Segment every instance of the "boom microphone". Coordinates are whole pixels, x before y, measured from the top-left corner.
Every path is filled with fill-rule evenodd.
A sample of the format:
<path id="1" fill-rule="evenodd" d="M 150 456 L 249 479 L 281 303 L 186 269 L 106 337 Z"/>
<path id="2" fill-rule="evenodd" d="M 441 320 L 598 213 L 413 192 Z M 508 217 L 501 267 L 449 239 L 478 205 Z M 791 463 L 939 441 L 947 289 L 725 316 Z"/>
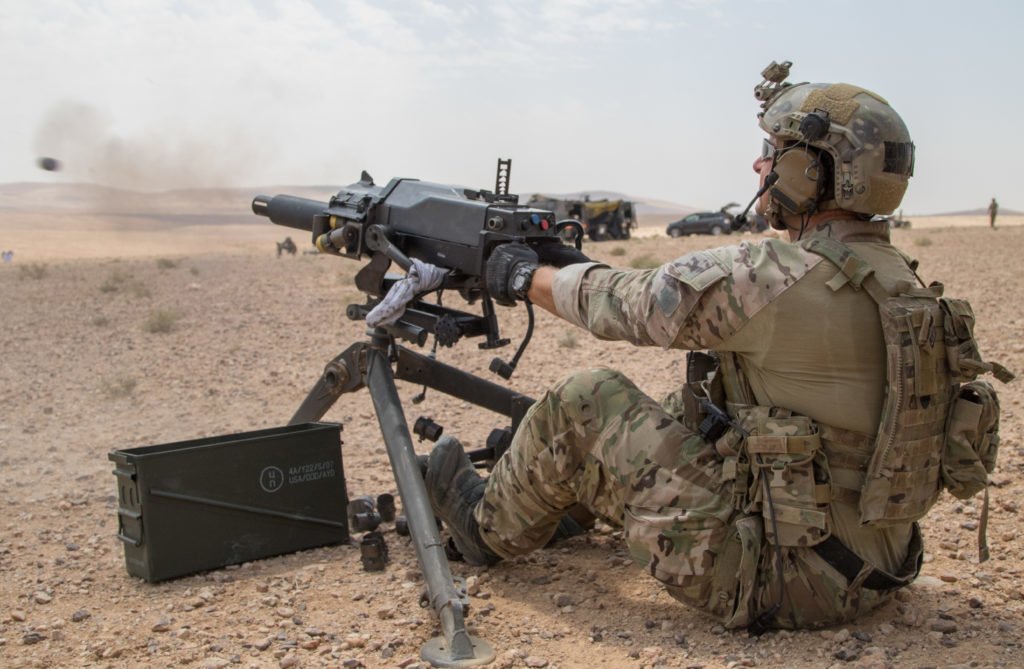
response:
<path id="1" fill-rule="evenodd" d="M 772 171 L 765 177 L 765 181 L 763 185 L 755 194 L 755 195 L 742 212 L 734 218 L 731 224 L 732 231 L 739 231 L 747 222 L 747 214 L 760 197 L 772 186 L 778 181 L 779 177 L 778 173 Z"/>

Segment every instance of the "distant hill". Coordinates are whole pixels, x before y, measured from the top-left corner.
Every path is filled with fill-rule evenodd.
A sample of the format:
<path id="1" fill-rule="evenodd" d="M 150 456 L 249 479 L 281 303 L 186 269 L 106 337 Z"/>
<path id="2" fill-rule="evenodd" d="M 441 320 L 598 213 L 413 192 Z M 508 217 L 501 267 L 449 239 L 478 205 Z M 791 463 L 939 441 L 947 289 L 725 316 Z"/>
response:
<path id="1" fill-rule="evenodd" d="M 604 199 L 613 200 L 620 199 L 635 202 L 636 213 L 642 223 L 644 215 L 674 215 L 683 216 L 698 210 L 694 207 L 685 205 L 670 201 L 632 196 L 620 192 L 603 190 L 590 190 L 567 193 L 555 193 L 551 192 L 537 193 L 549 197 L 560 199 L 581 199 L 586 195 L 592 200 Z M 534 193 L 521 194 L 520 201 L 527 202 Z"/>
<path id="2" fill-rule="evenodd" d="M 962 216 L 988 216 L 988 210 L 986 206 L 981 208 L 947 213 L 927 214 L 918 214 L 918 216 L 941 216 L 945 217 Z M 997 215 L 1016 216 L 1023 215 L 1019 211 L 1000 208 Z"/>
<path id="3" fill-rule="evenodd" d="M 252 215 L 250 205 L 253 196 L 260 193 L 270 195 L 283 193 L 325 201 L 338 191 L 338 186 L 294 186 L 281 185 L 253 187 L 197 189 L 182 189 L 154 192 L 131 191 L 90 184 L 60 184 L 25 182 L 0 184 L 0 215 L 5 210 L 35 211 L 41 213 L 85 213 L 102 216 L 132 216 L 156 219 L 166 223 L 201 221 L 204 217 L 216 222 L 261 223 L 260 219 Z M 595 190 L 572 193 L 544 193 L 557 198 L 581 198 L 586 194 L 592 199 L 625 199 L 635 202 L 637 215 L 642 223 L 644 215 L 685 215 L 696 210 L 692 207 L 668 201 L 631 196 L 613 191 Z M 520 194 L 520 202 L 527 203 L 531 194 Z"/>
<path id="4" fill-rule="evenodd" d="M 314 186 L 310 187 L 271 186 L 252 188 L 185 189 L 156 192 L 140 192 L 87 184 L 8 183 L 0 185 L 0 216 L 5 211 L 27 211 L 58 214 L 85 214 L 97 216 L 148 218 L 166 223 L 196 223 L 206 220 L 210 222 L 255 223 L 262 221 L 251 213 L 251 199 L 258 193 L 274 194 L 284 192 L 314 199 L 327 200 L 337 189 L 333 187 Z"/>

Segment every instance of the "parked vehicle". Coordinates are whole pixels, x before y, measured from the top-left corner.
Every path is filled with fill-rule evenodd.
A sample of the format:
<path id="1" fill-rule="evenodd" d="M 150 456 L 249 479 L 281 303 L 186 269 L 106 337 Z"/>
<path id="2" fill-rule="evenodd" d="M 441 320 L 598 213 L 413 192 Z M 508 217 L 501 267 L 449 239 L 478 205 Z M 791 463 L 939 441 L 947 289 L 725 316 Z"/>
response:
<path id="1" fill-rule="evenodd" d="M 723 212 L 700 212 L 689 215 L 668 225 L 666 231 L 669 236 L 675 238 L 695 234 L 708 234 L 715 235 L 730 234 L 733 217 Z"/>
<path id="2" fill-rule="evenodd" d="M 708 234 L 712 235 L 731 234 L 736 217 L 729 209 L 741 206 L 736 203 L 729 203 L 716 212 L 698 212 L 685 217 L 668 225 L 666 231 L 670 237 L 676 238 L 693 234 Z M 738 230 L 743 231 L 762 232 L 769 227 L 764 216 L 756 213 L 750 213 L 746 224 Z"/>
<path id="3" fill-rule="evenodd" d="M 580 222 L 587 237 L 592 241 L 601 241 L 611 239 L 630 239 L 631 231 L 637 227 L 637 220 L 633 203 L 629 201 L 604 199 L 592 200 L 587 197 L 571 200 L 561 199 L 540 195 L 534 195 L 529 202 L 529 206 L 554 211 L 559 220 L 574 219 Z"/>

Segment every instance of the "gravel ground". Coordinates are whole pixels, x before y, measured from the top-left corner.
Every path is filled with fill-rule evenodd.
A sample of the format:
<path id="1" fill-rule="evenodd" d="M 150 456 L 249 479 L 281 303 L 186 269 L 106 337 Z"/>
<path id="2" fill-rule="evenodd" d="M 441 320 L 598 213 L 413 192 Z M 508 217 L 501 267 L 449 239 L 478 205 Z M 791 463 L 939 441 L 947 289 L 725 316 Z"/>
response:
<path id="1" fill-rule="evenodd" d="M 360 298 L 351 285 L 357 263 L 316 256 L 273 257 L 272 250 L 175 254 L 174 248 L 152 248 L 148 255 L 26 262 L 33 250 L 22 248 L 16 263 L 1 266 L 0 477 L 5 512 L 0 527 L 0 665 L 7 667 L 95 666 L 100 667 L 417 667 L 420 645 L 437 633 L 432 613 L 417 606 L 423 583 L 409 541 L 386 528 L 391 560 L 384 572 L 364 573 L 354 546 L 321 548 L 150 585 L 127 574 L 117 533 L 115 481 L 106 455 L 111 450 L 284 425 L 330 357 L 363 337 L 363 327 L 344 318 L 344 306 Z M 1019 522 L 1022 458 L 1021 383 L 1002 387 L 1003 445 L 991 495 L 991 561 L 978 565 L 975 542 L 981 499 L 963 503 L 945 496 L 924 525 L 928 551 L 922 577 L 890 604 L 854 625 L 818 632 L 773 633 L 757 638 L 728 631 L 674 602 L 628 560 L 620 535 L 606 527 L 552 549 L 485 569 L 452 565 L 470 584 L 470 628 L 497 648 L 496 667 L 1020 667 L 1024 590 Z M 1024 227 L 964 228 L 896 231 L 896 242 L 921 260 L 924 280 L 943 279 L 949 294 L 970 298 L 978 315 L 977 334 L 986 356 L 1024 372 L 1019 260 L 1024 242 Z M 682 354 L 599 342 L 542 313 L 536 335 L 511 383 L 533 396 L 568 371 L 598 362 L 621 370 L 656 397 L 682 377 Z M 350 496 L 396 492 L 368 396 L 356 392 L 337 404 L 325 418 L 345 423 L 345 472 Z M 406 403 L 408 417 L 431 416 L 471 447 L 479 447 L 500 418 L 430 392 L 423 404 Z M 719 242 L 710 238 L 656 239 L 591 245 L 589 252 L 616 265 L 644 265 Z M 489 379 L 490 354 L 468 342 L 440 354 L 441 359 Z M 518 343 L 526 326 L 522 308 L 500 312 L 506 334 Z M 401 397 L 409 400 L 419 389 L 400 384 Z"/>

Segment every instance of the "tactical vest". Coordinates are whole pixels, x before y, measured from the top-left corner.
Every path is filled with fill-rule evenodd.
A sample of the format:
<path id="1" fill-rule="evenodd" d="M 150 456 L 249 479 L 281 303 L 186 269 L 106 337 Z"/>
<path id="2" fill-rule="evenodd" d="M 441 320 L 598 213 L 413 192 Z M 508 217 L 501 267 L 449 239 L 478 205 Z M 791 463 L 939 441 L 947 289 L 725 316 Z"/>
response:
<path id="1" fill-rule="evenodd" d="M 989 557 L 984 535 L 987 519 L 987 476 L 994 467 L 998 444 L 998 397 L 988 382 L 975 380 L 980 373 L 990 372 L 1006 383 L 1014 377 L 999 364 L 983 362 L 973 335 L 974 315 L 967 301 L 942 297 L 942 284 L 921 287 L 902 282 L 888 292 L 874 275 L 873 269 L 846 245 L 835 240 L 813 238 L 802 242 L 803 249 L 822 256 L 839 269 L 827 285 L 832 290 L 863 290 L 877 303 L 886 351 L 886 389 L 879 426 L 874 438 L 821 424 L 778 407 L 758 406 L 734 354 L 720 354 L 716 371 L 705 375 L 697 387 L 689 377 L 691 390 L 699 388 L 712 404 L 724 397 L 732 428 L 716 434 L 703 428 L 714 417 L 705 410 L 697 410 L 700 433 L 707 433 L 724 459 L 723 478 L 733 481 L 735 508 L 745 513 L 762 513 L 767 541 L 777 546 L 816 547 L 821 553 L 831 549 L 828 505 L 836 499 L 858 507 L 861 524 L 877 527 L 911 523 L 923 517 L 937 500 L 944 486 L 961 499 L 986 489 L 979 532 L 979 557 Z M 707 363 L 697 365 L 699 378 L 706 371 Z M 906 258 L 912 271 L 917 264 Z"/>

